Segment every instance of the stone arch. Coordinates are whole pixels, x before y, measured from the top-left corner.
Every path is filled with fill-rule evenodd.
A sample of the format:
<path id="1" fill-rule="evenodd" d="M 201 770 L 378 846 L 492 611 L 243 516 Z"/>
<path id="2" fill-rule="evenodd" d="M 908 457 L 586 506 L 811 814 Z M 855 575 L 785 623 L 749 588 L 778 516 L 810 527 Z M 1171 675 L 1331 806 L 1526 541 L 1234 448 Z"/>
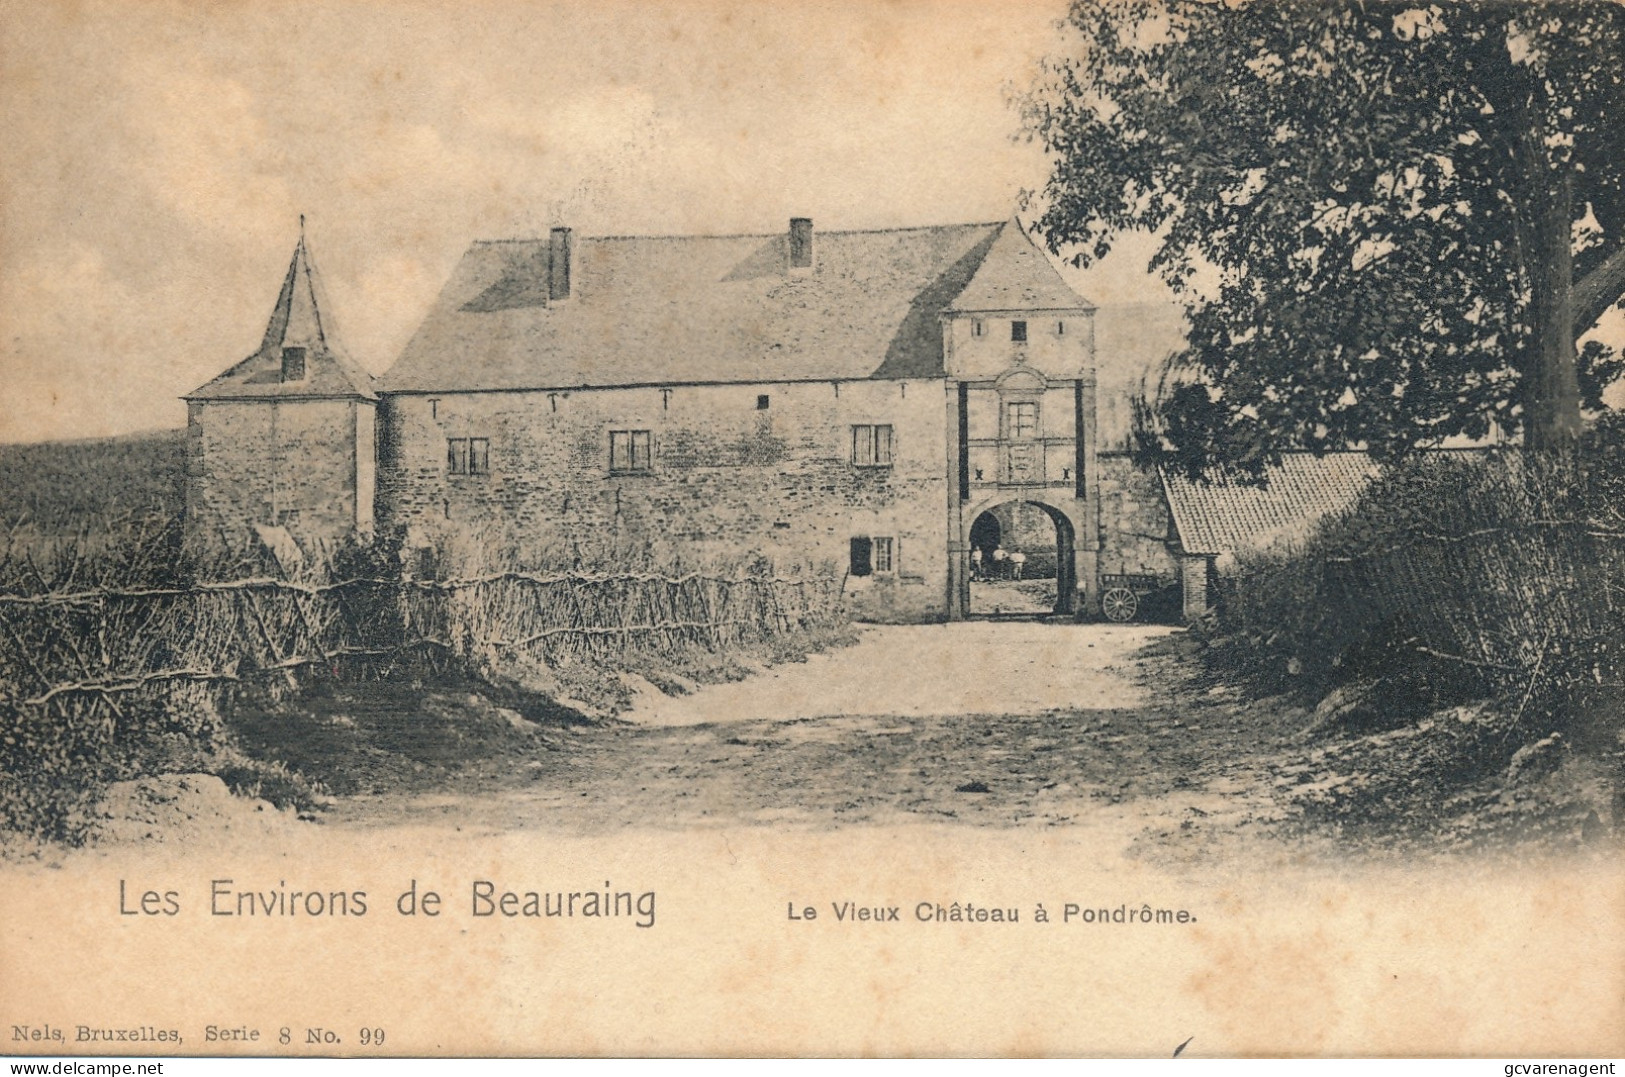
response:
<path id="1" fill-rule="evenodd" d="M 973 519 L 968 534 L 970 548 L 982 550 L 984 556 L 1003 540 L 1003 527 L 996 514 L 997 506 L 992 509 L 983 511 Z"/>
<path id="2" fill-rule="evenodd" d="M 1035 368 L 1024 364 L 1018 364 L 1007 369 L 995 380 L 995 389 L 1001 393 L 1041 393 L 1048 389 L 1048 382 L 1044 375 Z"/>
<path id="3" fill-rule="evenodd" d="M 961 518 L 963 548 L 968 550 L 972 543 L 972 530 L 977 519 L 1003 506 L 1020 503 L 1032 505 L 1043 511 L 1054 526 L 1056 540 L 1056 579 L 1057 597 L 1054 613 L 1071 614 L 1077 612 L 1077 589 L 1076 552 L 1079 535 L 1083 533 L 1083 521 L 1076 501 L 1042 490 L 1022 492 L 1007 491 L 991 495 L 969 505 Z"/>

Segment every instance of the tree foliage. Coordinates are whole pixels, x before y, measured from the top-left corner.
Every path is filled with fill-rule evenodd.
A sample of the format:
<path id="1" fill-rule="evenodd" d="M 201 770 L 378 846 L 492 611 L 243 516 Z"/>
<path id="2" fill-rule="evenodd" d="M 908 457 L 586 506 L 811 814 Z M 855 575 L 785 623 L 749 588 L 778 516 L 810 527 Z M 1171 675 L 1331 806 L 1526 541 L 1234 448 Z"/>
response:
<path id="1" fill-rule="evenodd" d="M 1039 225 L 1053 246 L 1085 264 L 1104 256 L 1126 230 L 1151 230 L 1160 242 L 1151 266 L 1184 297 L 1190 322 L 1189 344 L 1155 409 L 1163 445 L 1194 471 L 1216 460 L 1257 470 L 1280 448 L 1337 449 L 1362 445 L 1393 455 L 1455 435 L 1485 436 L 1493 422 L 1532 446 L 1565 445 L 1579 433 L 1581 401 L 1594 406 L 1621 362 L 1610 348 L 1575 343 L 1625 291 L 1625 7 L 1618 4 L 1394 3 L 1383 0 L 1075 1 L 1070 17 L 1078 48 L 1050 62 L 1027 102 L 1029 125 L 1054 160 Z"/>

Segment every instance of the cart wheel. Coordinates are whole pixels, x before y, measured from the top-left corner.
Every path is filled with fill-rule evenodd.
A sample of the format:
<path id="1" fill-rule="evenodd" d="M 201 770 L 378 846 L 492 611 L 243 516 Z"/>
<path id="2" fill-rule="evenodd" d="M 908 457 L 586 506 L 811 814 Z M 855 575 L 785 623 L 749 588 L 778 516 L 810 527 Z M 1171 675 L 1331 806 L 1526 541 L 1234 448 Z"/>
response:
<path id="1" fill-rule="evenodd" d="M 1132 621 L 1137 613 L 1138 602 L 1135 593 L 1128 588 L 1114 587 L 1105 591 L 1101 598 L 1102 611 L 1108 620 L 1120 623 Z"/>

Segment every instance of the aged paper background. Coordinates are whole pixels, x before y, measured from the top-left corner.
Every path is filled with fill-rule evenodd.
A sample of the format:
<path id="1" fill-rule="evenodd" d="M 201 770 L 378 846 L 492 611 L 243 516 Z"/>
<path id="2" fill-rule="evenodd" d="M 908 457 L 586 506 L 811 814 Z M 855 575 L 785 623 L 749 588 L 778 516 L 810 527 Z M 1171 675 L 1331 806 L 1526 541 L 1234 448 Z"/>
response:
<path id="1" fill-rule="evenodd" d="M 941 825 L 644 827 L 588 833 L 458 823 L 451 811 L 442 824 L 225 833 L 189 843 L 71 852 L 0 866 L 0 1053 L 733 1054 L 1167 1054 L 1189 1039 L 1187 1054 L 1616 1054 L 1625 1049 L 1625 881 L 1616 858 L 1352 864 L 1282 846 L 1180 868 L 1130 856 L 1136 820 L 1122 811 L 1063 827 Z M 1061 8 L 1046 3 L 796 4 L 260 3 L 3 3 L 5 184 L 0 254 L 7 442 L 94 435 L 179 424 L 177 397 L 251 348 L 304 211 L 353 350 L 376 371 L 386 367 L 468 239 L 539 232 L 563 219 L 590 233 L 774 230 L 793 212 L 856 227 L 1002 218 L 1043 172 L 1031 148 L 1013 142 L 1002 84 L 1022 85 Z M 471 918 L 469 888 L 479 878 L 513 890 L 655 890 L 656 922 Z M 213 879 L 239 888 L 367 891 L 366 918 L 241 920 L 207 915 Z M 1195 922 L 1141 927 L 1061 922 L 1065 904 L 1188 909 Z M 915 907 L 960 902 L 1020 911 L 1017 924 L 919 923 Z M 178 1030 L 183 1042 L 71 1043 L 78 1027 Z M 1111 270 L 1079 281 L 1097 301 L 1156 293 L 1144 278 Z M 122 915 L 119 889 L 179 892 L 179 916 Z M 394 899 L 411 881 L 446 898 L 440 918 L 397 916 Z M 832 902 L 900 906 L 897 924 L 836 923 Z M 259 1043 L 207 1043 L 205 1026 L 258 1028 Z M 66 1045 L 17 1041 L 17 1025 L 66 1030 Z M 362 1047 L 361 1029 L 387 1030 L 382 1048 Z"/>

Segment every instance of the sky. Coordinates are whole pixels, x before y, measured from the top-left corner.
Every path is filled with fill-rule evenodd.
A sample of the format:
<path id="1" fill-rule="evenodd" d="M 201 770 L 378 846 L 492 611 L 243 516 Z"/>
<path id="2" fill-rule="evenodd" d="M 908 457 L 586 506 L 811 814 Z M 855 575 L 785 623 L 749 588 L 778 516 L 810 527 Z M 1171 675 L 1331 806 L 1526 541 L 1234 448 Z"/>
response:
<path id="1" fill-rule="evenodd" d="M 731 3 L 726 0 L 543 3 L 506 0 L 257 0 L 0 0 L 1 129 L 0 210 L 0 442 L 103 435 L 183 425 L 180 397 L 256 349 L 298 235 L 301 213 L 345 348 L 374 373 L 388 368 L 471 240 L 542 234 L 555 223 L 589 234 L 774 232 L 799 215 L 831 230 L 1006 219 L 1046 175 L 1041 150 L 1022 139 L 1013 94 L 1028 85 L 1035 61 L 1058 45 L 1064 0 Z M 1133 301 L 1166 294 L 1143 273 L 1144 257 L 1128 275 L 1106 265 L 1080 282 L 1095 302 Z"/>
<path id="2" fill-rule="evenodd" d="M 774 233 L 793 216 L 812 216 L 819 228 L 847 229 L 1006 219 L 1047 174 L 1041 149 L 1023 138 L 1014 96 L 1030 84 L 1037 59 L 1060 48 L 1065 0 L 72 0 L 0 0 L 0 386 L 0 442 L 99 436 L 183 425 L 182 396 L 256 349 L 306 215 L 308 240 L 334 309 L 326 312 L 350 355 L 377 374 L 389 368 L 471 240 L 541 234 L 560 223 L 586 234 Z M 1068 274 L 1081 294 L 1099 304 L 1167 300 L 1168 292 L 1145 272 L 1151 241 L 1131 238 L 1092 270 Z M 1612 337 L 1625 341 L 1625 316 L 1614 314 Z"/>

